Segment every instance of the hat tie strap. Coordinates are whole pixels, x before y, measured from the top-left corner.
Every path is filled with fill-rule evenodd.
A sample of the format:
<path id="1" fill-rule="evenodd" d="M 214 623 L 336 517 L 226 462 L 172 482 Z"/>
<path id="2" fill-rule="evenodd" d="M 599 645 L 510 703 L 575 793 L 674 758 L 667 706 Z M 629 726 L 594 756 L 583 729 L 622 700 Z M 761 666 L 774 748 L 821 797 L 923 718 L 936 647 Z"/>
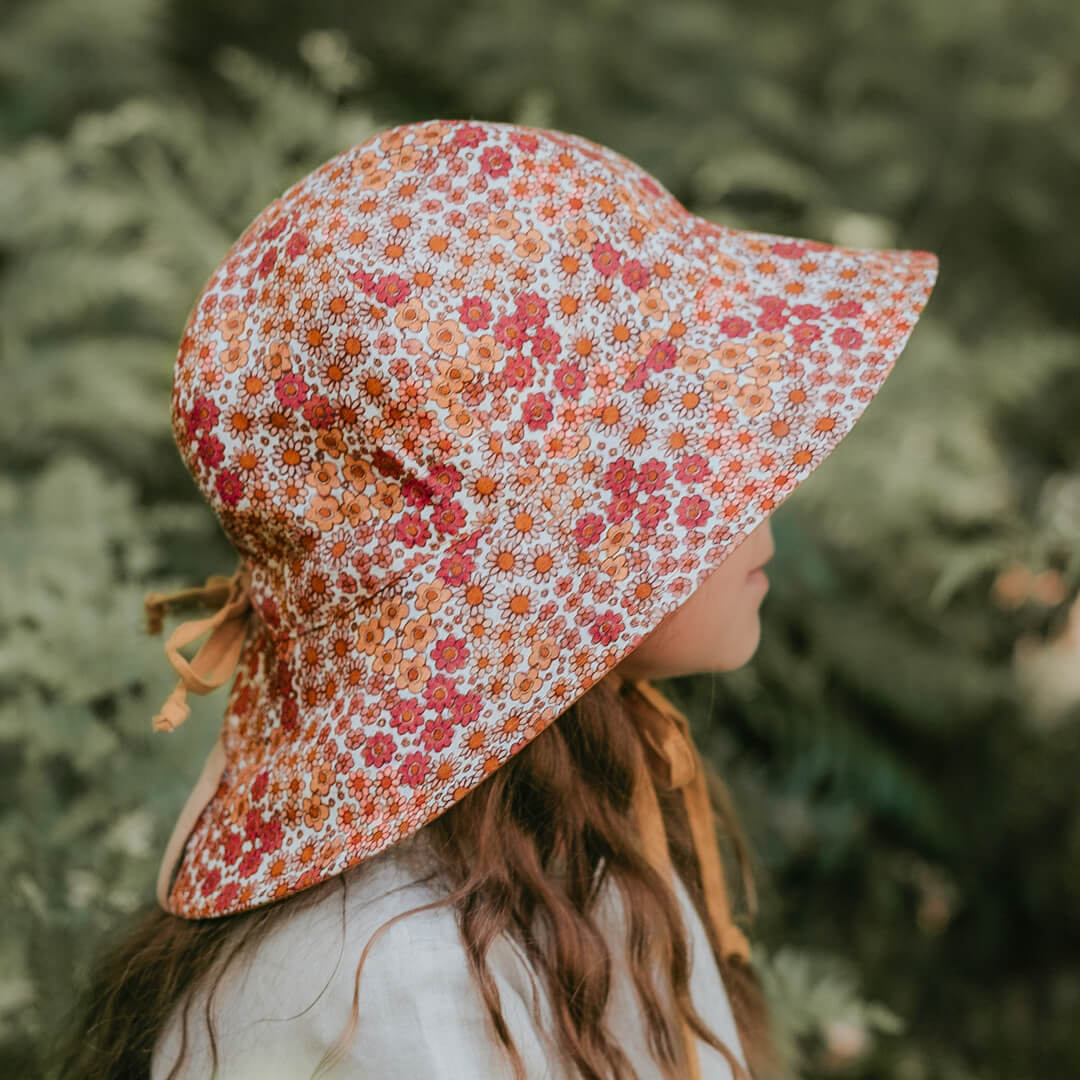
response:
<path id="1" fill-rule="evenodd" d="M 204 585 L 166 593 L 152 592 L 145 595 L 146 629 L 149 634 L 159 634 L 165 612 L 174 607 L 197 605 L 205 607 L 219 605 L 213 616 L 185 621 L 175 628 L 164 647 L 168 660 L 179 675 L 178 683 L 153 719 L 154 730 L 171 731 L 184 722 L 191 712 L 186 700 L 187 691 L 206 695 L 221 686 L 232 676 L 239 661 L 249 623 L 250 597 L 250 571 L 242 563 L 231 577 L 210 575 Z M 180 649 L 206 633 L 210 634 L 190 663 L 181 655 Z"/>
<path id="2" fill-rule="evenodd" d="M 666 880 L 673 881 L 675 875 L 652 772 L 666 788 L 681 788 L 702 881 L 706 910 L 724 958 L 736 956 L 746 963 L 750 961 L 750 946 L 747 938 L 731 917 L 722 864 L 717 844 L 703 763 L 693 743 L 687 718 L 646 680 L 632 680 L 628 684 L 650 707 L 635 711 L 646 752 L 634 782 L 633 807 L 647 860 Z M 699 1080 L 700 1071 L 693 1032 L 683 1024 L 689 1080 Z"/>

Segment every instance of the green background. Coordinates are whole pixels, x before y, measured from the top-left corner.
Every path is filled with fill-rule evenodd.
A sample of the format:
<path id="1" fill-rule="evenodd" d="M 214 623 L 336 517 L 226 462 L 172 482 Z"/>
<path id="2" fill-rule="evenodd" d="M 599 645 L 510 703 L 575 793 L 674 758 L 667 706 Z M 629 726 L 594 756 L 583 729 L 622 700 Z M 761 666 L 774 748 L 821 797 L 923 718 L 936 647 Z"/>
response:
<path id="1" fill-rule="evenodd" d="M 758 654 L 738 672 L 676 680 L 666 688 L 690 710 L 699 742 L 727 777 L 760 859 L 755 959 L 800 1076 L 940 1080 L 1080 1077 L 1080 807 L 1080 373 L 1076 189 L 1080 175 L 1080 6 L 1065 0 L 724 0 L 479 0 L 287 4 L 278 0 L 8 0 L 0 17 L 0 742 L 0 1075 L 34 1076 L 99 948 L 151 900 L 158 856 L 214 736 L 222 695 L 192 700 L 192 719 L 171 736 L 154 735 L 149 720 L 175 682 L 159 639 L 142 633 L 142 595 L 231 572 L 233 552 L 179 460 L 167 423 L 172 364 L 184 320 L 206 278 L 253 216 L 307 171 L 374 132 L 410 120 L 467 117 L 554 127 L 606 143 L 647 168 L 692 211 L 729 224 L 856 246 L 931 249 L 942 260 L 937 287 L 903 357 L 851 435 L 772 518 L 777 547 Z"/>

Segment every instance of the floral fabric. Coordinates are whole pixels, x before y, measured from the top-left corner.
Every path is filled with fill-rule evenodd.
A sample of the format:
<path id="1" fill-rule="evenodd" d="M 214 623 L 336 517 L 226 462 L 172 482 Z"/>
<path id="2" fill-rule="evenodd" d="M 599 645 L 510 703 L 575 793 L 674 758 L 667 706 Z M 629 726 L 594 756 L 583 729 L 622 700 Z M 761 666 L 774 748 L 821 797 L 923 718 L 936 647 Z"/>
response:
<path id="1" fill-rule="evenodd" d="M 937 258 L 929 252 L 855 249 L 728 227 L 692 215 L 653 177 L 618 153 L 577 135 L 505 123 L 437 119 L 382 131 L 321 165 L 268 206 L 239 237 L 194 304 L 178 350 L 172 401 L 173 430 L 182 457 L 250 572 L 252 622 L 223 714 L 224 768 L 189 836 L 168 894 L 168 910 L 185 917 L 214 917 L 272 902 L 350 868 L 413 834 L 497 769 L 609 670 L 716 569 L 744 537 L 785 500 L 851 429 L 900 355 L 936 281 Z"/>

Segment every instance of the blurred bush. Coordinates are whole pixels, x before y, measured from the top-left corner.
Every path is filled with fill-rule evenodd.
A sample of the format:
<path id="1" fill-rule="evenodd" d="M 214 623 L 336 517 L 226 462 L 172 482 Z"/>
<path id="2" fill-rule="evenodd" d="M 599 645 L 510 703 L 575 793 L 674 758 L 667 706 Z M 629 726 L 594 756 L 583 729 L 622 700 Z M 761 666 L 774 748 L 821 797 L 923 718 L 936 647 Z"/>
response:
<path id="1" fill-rule="evenodd" d="M 231 549 L 178 459 L 166 419 L 173 356 L 187 311 L 230 243 L 268 202 L 316 165 L 381 128 L 417 118 L 468 116 L 562 128 L 609 144 L 648 169 L 693 211 L 733 225 L 859 246 L 927 248 L 942 258 L 938 288 L 895 372 L 846 442 L 773 516 L 777 549 L 759 653 L 743 670 L 670 686 L 691 708 L 700 741 L 731 783 L 764 873 L 755 957 L 802 1075 L 941 1080 L 1080 1076 L 1075 1020 L 1080 1006 L 1080 820 L 1074 786 L 1080 739 L 1080 375 L 1073 187 L 1080 158 L 1080 9 L 1062 0 L 976 0 L 950 7 L 934 0 L 579 2 L 402 0 L 398 5 L 166 0 L 41 0 L 7 4 L 0 40 L 0 344 L 6 394 L 0 440 L 0 842 L 6 894 L 0 944 L 0 1074 L 29 1076 L 99 948 L 151 895 L 158 856 L 212 738 L 221 698 L 193 700 L 192 722 L 167 738 L 154 737 L 149 718 L 174 682 L 158 640 L 142 634 L 142 596 L 231 568 Z"/>

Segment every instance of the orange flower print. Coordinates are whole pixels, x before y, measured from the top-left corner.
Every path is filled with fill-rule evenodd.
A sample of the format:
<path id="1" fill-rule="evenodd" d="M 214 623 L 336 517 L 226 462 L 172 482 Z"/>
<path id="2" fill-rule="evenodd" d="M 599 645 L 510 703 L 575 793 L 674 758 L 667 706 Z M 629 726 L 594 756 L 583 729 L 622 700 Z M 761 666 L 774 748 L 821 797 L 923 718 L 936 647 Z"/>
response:
<path id="1" fill-rule="evenodd" d="M 402 649 L 392 642 L 385 642 L 376 649 L 372 656 L 372 670 L 378 673 L 393 674 L 402 660 Z"/>
<path id="2" fill-rule="evenodd" d="M 354 528 L 363 523 L 371 520 L 373 516 L 370 499 L 365 495 L 355 495 L 351 496 L 345 496 L 341 506 L 342 512 Z"/>
<path id="3" fill-rule="evenodd" d="M 459 345 L 466 339 L 456 320 L 450 319 L 439 321 L 433 322 L 429 328 L 428 342 L 430 347 L 436 351 L 452 357 L 456 355 Z"/>
<path id="4" fill-rule="evenodd" d="M 322 796 L 328 794 L 336 779 L 334 769 L 324 763 L 318 766 L 313 770 L 310 785 L 310 789 L 313 794 Z"/>
<path id="5" fill-rule="evenodd" d="M 345 462 L 343 468 L 343 480 L 358 492 L 363 493 L 368 486 L 375 481 L 374 471 L 370 463 L 365 459 L 356 454 L 349 453 L 345 454 Z"/>
<path id="6" fill-rule="evenodd" d="M 339 483 L 337 467 L 332 461 L 322 461 L 317 464 L 305 478 L 305 483 L 310 487 L 314 487 L 320 496 L 327 496 Z"/>
<path id="7" fill-rule="evenodd" d="M 419 333 L 430 319 L 430 315 L 419 299 L 409 299 L 396 310 L 394 322 L 400 329 Z"/>
<path id="8" fill-rule="evenodd" d="M 317 830 L 321 828 L 329 816 L 330 810 L 329 806 L 323 802 L 318 795 L 303 798 L 302 805 L 304 823 L 309 828 Z"/>
<path id="9" fill-rule="evenodd" d="M 403 642 L 403 648 L 414 651 L 422 651 L 435 637 L 437 633 L 431 622 L 431 612 L 425 612 L 424 614 L 405 623 L 401 629 L 400 636 Z"/>
<path id="10" fill-rule="evenodd" d="M 749 359 L 747 346 L 741 343 L 733 342 L 728 342 L 709 353 L 710 359 L 729 369 L 738 369 L 745 365 Z"/>
<path id="11" fill-rule="evenodd" d="M 450 598 L 451 592 L 440 579 L 424 583 L 416 590 L 416 606 L 418 610 L 433 613 L 438 612 Z"/>
<path id="12" fill-rule="evenodd" d="M 753 417 L 772 410 L 773 406 L 770 389 L 766 386 L 755 384 L 747 384 L 739 389 L 735 397 L 735 402 L 740 411 L 748 417 Z"/>
<path id="13" fill-rule="evenodd" d="M 234 339 L 218 354 L 224 371 L 231 373 L 246 365 L 247 361 L 249 342 L 245 339 Z"/>
<path id="14" fill-rule="evenodd" d="M 505 210 L 488 215 L 488 233 L 508 240 L 513 239 L 521 230 L 521 222 L 512 212 Z"/>
<path id="15" fill-rule="evenodd" d="M 709 353 L 703 349 L 683 347 L 677 352 L 676 365 L 682 370 L 693 375 L 700 371 L 708 364 Z"/>
<path id="16" fill-rule="evenodd" d="M 397 672 L 396 685 L 399 690 L 407 690 L 413 694 L 419 693 L 431 676 L 431 669 L 417 658 L 407 658 L 400 661 Z"/>
<path id="17" fill-rule="evenodd" d="M 665 316 L 669 311 L 669 306 L 658 286 L 639 291 L 638 295 L 639 299 L 637 309 L 644 316 L 651 319 L 659 319 Z"/>
<path id="18" fill-rule="evenodd" d="M 371 505 L 384 521 L 397 514 L 402 510 L 404 503 L 401 485 L 380 479 L 376 479 L 376 491 L 371 497 Z"/>
<path id="19" fill-rule="evenodd" d="M 789 346 L 783 335 L 773 332 L 763 332 L 754 336 L 749 343 L 750 347 L 755 349 L 758 356 L 768 356 L 786 351 Z"/>
<path id="20" fill-rule="evenodd" d="M 502 358 L 503 350 L 493 335 L 488 334 L 469 340 L 466 361 L 469 365 L 485 373 L 491 372 L 498 361 Z"/>
<path id="21" fill-rule="evenodd" d="M 562 224 L 564 234 L 569 244 L 574 248 L 586 253 L 590 253 L 597 241 L 597 233 L 585 218 L 566 218 Z"/>
<path id="22" fill-rule="evenodd" d="M 332 496 L 315 495 L 308 510 L 305 515 L 305 520 L 315 523 L 322 532 L 330 532 L 344 521 L 344 515 L 341 511 L 339 501 Z"/>
<path id="23" fill-rule="evenodd" d="M 242 335 L 247 321 L 247 315 L 241 308 L 231 307 L 219 319 L 216 324 L 216 328 L 226 342 L 231 342 Z"/>
<path id="24" fill-rule="evenodd" d="M 537 229 L 533 228 L 518 233 L 514 238 L 515 242 L 514 254 L 538 263 L 551 248 L 543 238 L 542 234 Z"/>
<path id="25" fill-rule="evenodd" d="M 737 377 L 733 374 L 717 372 L 711 372 L 704 381 L 704 386 L 710 393 L 713 401 L 722 401 L 734 395 L 737 389 Z"/>

